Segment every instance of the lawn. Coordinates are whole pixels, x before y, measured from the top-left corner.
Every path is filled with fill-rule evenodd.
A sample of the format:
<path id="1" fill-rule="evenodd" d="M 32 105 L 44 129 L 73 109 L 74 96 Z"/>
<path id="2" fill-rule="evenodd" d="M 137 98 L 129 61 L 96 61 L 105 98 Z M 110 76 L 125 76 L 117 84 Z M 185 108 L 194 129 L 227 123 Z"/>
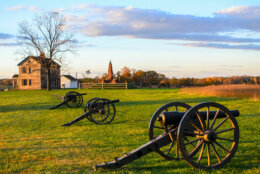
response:
<path id="1" fill-rule="evenodd" d="M 240 143 L 237 152 L 230 162 L 222 169 L 218 170 L 204 171 L 191 168 L 184 160 L 176 161 L 167 161 L 158 156 L 156 153 L 151 153 L 123 167 L 122 169 L 114 170 L 113 173 L 237 173 L 259 173 L 260 171 L 260 101 L 256 101 L 245 99 L 214 97 L 208 97 L 183 93 L 176 89 L 143 89 L 121 90 L 92 90 L 82 89 L 76 91 L 87 94 L 84 98 L 84 104 L 89 99 L 95 97 L 100 97 L 112 99 L 120 99 L 120 103 L 116 103 L 117 114 L 112 123 L 108 125 L 97 125 L 92 123 L 85 119 L 69 127 L 62 127 L 61 125 L 75 118 L 83 113 L 83 106 L 77 109 L 73 109 L 63 106 L 54 110 L 47 109 L 61 102 L 60 96 L 64 96 L 69 90 L 35 91 L 14 91 L 0 92 L 0 173 L 90 173 L 93 165 L 113 160 L 115 156 L 119 157 L 125 152 L 129 152 L 147 142 L 149 138 L 148 133 L 149 120 L 153 114 L 160 106 L 173 101 L 185 102 L 193 106 L 204 101 L 211 101 L 218 102 L 226 106 L 230 109 L 239 109 L 241 114 L 237 119 L 240 130 Z M 101 170 L 96 173 L 112 173 L 108 170 Z"/>

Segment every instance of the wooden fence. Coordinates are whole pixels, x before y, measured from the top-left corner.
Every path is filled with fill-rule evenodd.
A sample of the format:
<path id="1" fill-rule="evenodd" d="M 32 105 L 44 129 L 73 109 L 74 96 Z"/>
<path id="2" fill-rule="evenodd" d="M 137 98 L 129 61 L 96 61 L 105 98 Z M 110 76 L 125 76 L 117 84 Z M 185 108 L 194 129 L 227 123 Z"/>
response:
<path id="1" fill-rule="evenodd" d="M 92 89 L 128 89 L 129 87 L 128 88 L 129 84 L 127 83 L 118 83 L 114 84 L 104 83 L 79 83 L 79 89 L 87 88 Z"/>

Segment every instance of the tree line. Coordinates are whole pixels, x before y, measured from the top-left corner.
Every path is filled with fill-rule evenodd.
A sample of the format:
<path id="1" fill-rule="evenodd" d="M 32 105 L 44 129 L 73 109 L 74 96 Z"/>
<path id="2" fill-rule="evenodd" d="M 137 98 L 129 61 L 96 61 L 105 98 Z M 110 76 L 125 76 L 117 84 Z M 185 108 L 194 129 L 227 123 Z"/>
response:
<path id="1" fill-rule="evenodd" d="M 127 82 L 140 87 L 175 87 L 198 86 L 216 85 L 227 84 L 260 84 L 260 76 L 248 76 L 246 75 L 242 76 L 220 77 L 195 78 L 177 78 L 173 77 L 168 79 L 165 75 L 152 70 L 148 71 L 139 70 L 131 69 L 127 67 L 124 67 L 114 75 L 114 77 L 118 83 L 123 83 Z M 79 80 L 82 84 L 87 82 L 92 83 L 99 83 L 108 76 L 105 72 L 101 77 L 89 78 L 85 77 Z"/>

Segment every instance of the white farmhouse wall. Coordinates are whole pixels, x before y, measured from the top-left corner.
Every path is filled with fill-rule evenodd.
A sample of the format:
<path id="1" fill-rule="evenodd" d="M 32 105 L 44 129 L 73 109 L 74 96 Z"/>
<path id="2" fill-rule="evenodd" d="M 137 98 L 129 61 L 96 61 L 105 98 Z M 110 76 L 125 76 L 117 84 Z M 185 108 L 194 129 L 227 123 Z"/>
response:
<path id="1" fill-rule="evenodd" d="M 78 82 L 76 81 L 71 81 L 70 84 L 70 88 L 78 88 Z"/>
<path id="2" fill-rule="evenodd" d="M 67 78 L 63 76 L 61 76 L 61 89 L 66 88 L 78 88 L 78 81 L 72 81 Z"/>
<path id="3" fill-rule="evenodd" d="M 64 88 L 70 88 L 70 80 L 66 78 L 63 76 L 61 76 L 61 86 L 62 90 Z"/>

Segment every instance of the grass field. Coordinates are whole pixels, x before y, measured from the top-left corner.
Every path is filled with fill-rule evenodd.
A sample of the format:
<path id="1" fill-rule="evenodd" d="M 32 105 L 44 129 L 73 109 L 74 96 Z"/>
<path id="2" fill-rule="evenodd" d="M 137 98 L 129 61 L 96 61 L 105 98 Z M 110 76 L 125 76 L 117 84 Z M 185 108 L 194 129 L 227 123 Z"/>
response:
<path id="1" fill-rule="evenodd" d="M 0 173 L 91 173 L 92 166 L 103 162 L 113 160 L 115 156 L 119 157 L 125 152 L 129 152 L 148 141 L 148 127 L 149 121 L 154 112 L 161 106 L 172 101 L 179 101 L 194 105 L 204 101 L 211 101 L 218 102 L 226 106 L 230 109 L 236 109 L 240 110 L 241 115 L 237 118 L 240 130 L 240 142 L 238 150 L 236 154 L 232 159 L 223 169 L 207 171 L 199 170 L 191 168 L 184 160 L 176 161 L 167 161 L 158 156 L 156 153 L 152 153 L 139 159 L 125 166 L 121 169 L 112 171 L 114 173 L 236 173 L 260 173 L 260 101 L 254 101 L 246 99 L 242 99 L 215 97 L 208 97 L 189 94 L 185 94 L 177 89 L 145 89 L 123 90 L 85 90 L 83 89 L 78 92 L 88 92 L 87 96 L 84 96 L 84 103 L 89 99 L 95 97 L 103 97 L 111 99 L 120 99 L 121 103 L 116 103 L 117 114 L 113 122 L 108 125 L 97 125 L 92 123 L 85 119 L 69 127 L 59 126 L 73 119 L 83 113 L 83 108 L 71 109 L 64 106 L 55 110 L 48 110 L 48 108 L 57 104 L 61 101 L 59 96 L 63 96 L 70 90 L 34 91 L 16 91 L 0 92 Z M 105 170 L 101 170 L 96 173 L 111 173 L 111 171 Z"/>

